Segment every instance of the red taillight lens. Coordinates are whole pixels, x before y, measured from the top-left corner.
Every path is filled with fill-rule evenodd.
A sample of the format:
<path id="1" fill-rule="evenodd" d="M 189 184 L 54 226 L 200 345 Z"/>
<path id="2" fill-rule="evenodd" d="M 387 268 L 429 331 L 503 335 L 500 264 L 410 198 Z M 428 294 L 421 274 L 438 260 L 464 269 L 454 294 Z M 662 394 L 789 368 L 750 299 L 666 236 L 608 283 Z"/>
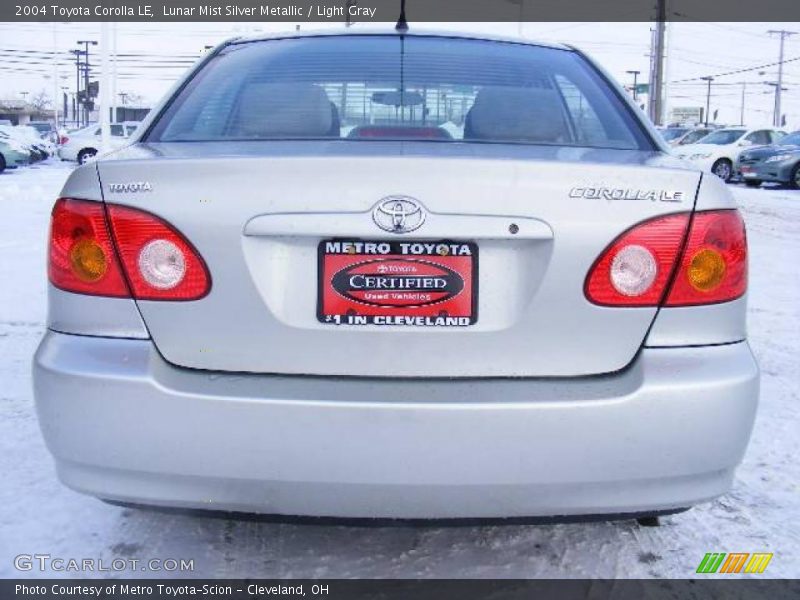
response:
<path id="1" fill-rule="evenodd" d="M 683 306 L 724 302 L 740 298 L 747 290 L 747 248 L 745 228 L 742 218 L 737 210 L 720 210 L 696 213 L 692 221 L 690 233 L 682 257 L 680 267 L 676 275 L 665 304 L 667 306 Z"/>
<path id="2" fill-rule="evenodd" d="M 69 137 L 67 136 L 61 136 L 59 139 L 59 144 L 62 145 L 66 144 L 69 140 Z"/>
<path id="3" fill-rule="evenodd" d="M 119 264 L 107 226 L 102 203 L 63 198 L 57 201 L 52 212 L 49 246 L 48 275 L 53 285 L 67 291 L 85 294 L 120 297 L 128 297 L 130 294 Z"/>
<path id="4" fill-rule="evenodd" d="M 145 300 L 194 300 L 205 296 L 210 291 L 210 275 L 200 255 L 182 235 L 165 221 L 147 212 L 123 206 L 109 205 L 105 209 L 102 203 L 61 198 L 54 207 L 51 231 L 49 271 L 50 279 L 55 286 L 72 292 L 117 297 L 127 296 Z"/>
<path id="5" fill-rule="evenodd" d="M 738 298 L 745 293 L 747 282 L 746 238 L 743 222 L 737 210 L 716 210 L 663 216 L 641 223 L 621 235 L 601 254 L 588 274 L 585 285 L 585 296 L 593 303 L 606 306 L 659 306 L 662 302 L 667 306 L 683 306 L 724 302 Z"/>
<path id="6" fill-rule="evenodd" d="M 206 295 L 210 289 L 210 275 L 200 255 L 182 235 L 170 225 L 155 215 L 133 208 L 109 204 L 108 211 L 112 230 L 134 297 L 143 300 L 196 300 Z"/>
<path id="7" fill-rule="evenodd" d="M 655 218 L 641 223 L 619 236 L 599 257 L 590 271 L 585 283 L 585 295 L 592 303 L 608 306 L 654 306 L 659 304 L 669 283 L 689 223 L 690 213 L 679 213 Z"/>

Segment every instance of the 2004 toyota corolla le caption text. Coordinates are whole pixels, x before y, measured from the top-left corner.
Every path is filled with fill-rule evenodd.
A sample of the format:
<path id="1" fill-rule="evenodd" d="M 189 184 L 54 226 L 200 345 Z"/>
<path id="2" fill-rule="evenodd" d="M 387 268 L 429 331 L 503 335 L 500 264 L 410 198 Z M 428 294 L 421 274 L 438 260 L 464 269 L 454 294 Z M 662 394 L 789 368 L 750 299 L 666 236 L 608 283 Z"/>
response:
<path id="1" fill-rule="evenodd" d="M 747 249 L 743 222 L 724 183 L 674 158 L 624 92 L 584 55 L 571 48 L 510 40 L 393 32 L 234 39 L 203 58 L 137 132 L 131 146 L 74 171 L 53 208 L 49 255 L 49 328 L 34 359 L 35 396 L 42 431 L 66 486 L 104 499 L 141 504 L 312 516 L 407 518 L 465 518 L 653 514 L 684 509 L 727 492 L 745 450 L 757 407 L 759 374 L 745 336 Z"/>

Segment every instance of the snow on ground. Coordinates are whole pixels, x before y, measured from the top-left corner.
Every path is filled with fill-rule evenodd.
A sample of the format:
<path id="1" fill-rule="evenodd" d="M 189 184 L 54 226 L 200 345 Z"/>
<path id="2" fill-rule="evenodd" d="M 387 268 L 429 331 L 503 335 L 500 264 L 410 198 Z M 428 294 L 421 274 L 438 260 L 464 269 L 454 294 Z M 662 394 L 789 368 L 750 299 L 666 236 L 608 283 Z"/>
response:
<path id="1" fill-rule="evenodd" d="M 32 399 L 29 364 L 45 324 L 45 245 L 50 207 L 71 167 L 65 163 L 50 162 L 0 176 L 0 383 L 0 577 L 14 577 L 13 556 L 45 552 L 53 556 L 110 560 L 117 557 L 195 559 L 195 575 L 226 577 L 689 577 L 706 552 L 775 552 L 766 574 L 775 577 L 797 577 L 800 572 L 800 437 L 797 432 L 800 413 L 800 191 L 733 188 L 747 221 L 751 252 L 750 339 L 763 371 L 761 405 L 751 444 L 732 491 L 715 502 L 663 520 L 661 528 L 640 528 L 632 521 L 580 524 L 437 527 L 433 526 L 364 527 L 280 523 L 159 513 L 114 507 L 61 487 L 38 429 Z M 69 574 L 50 571 L 43 575 L 57 577 Z"/>

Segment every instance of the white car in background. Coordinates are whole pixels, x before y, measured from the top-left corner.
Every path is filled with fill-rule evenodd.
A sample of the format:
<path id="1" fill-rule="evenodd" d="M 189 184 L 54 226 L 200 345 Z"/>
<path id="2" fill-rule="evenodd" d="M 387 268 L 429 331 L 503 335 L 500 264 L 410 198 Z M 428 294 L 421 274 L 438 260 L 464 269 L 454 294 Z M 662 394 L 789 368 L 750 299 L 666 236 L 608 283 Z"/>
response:
<path id="1" fill-rule="evenodd" d="M 97 155 L 101 145 L 101 127 L 98 123 L 67 134 L 58 150 L 58 155 L 62 160 L 73 161 L 83 164 Z M 110 128 L 110 149 L 115 150 L 125 145 L 138 126 L 139 122 L 125 122 L 121 123 L 111 123 Z"/>
<path id="2" fill-rule="evenodd" d="M 46 155 L 45 158 L 55 155 L 56 151 L 56 144 L 48 137 L 43 135 L 37 128 L 30 125 L 20 125 L 15 127 L 20 136 L 40 152 Z"/>
<path id="3" fill-rule="evenodd" d="M 730 181 L 734 171 L 733 166 L 736 162 L 742 150 L 749 147 L 769 145 L 775 143 L 787 133 L 770 128 L 750 129 L 743 127 L 733 127 L 716 130 L 704 137 L 696 143 L 679 146 L 674 152 L 678 157 L 691 161 L 704 170 L 715 174 L 726 182 Z"/>
<path id="4" fill-rule="evenodd" d="M 23 147 L 30 153 L 32 162 L 42 160 L 48 157 L 48 151 L 45 141 L 37 137 L 35 139 L 25 127 L 15 126 L 0 125 L 0 139 L 7 141 L 12 140 L 18 145 Z"/>

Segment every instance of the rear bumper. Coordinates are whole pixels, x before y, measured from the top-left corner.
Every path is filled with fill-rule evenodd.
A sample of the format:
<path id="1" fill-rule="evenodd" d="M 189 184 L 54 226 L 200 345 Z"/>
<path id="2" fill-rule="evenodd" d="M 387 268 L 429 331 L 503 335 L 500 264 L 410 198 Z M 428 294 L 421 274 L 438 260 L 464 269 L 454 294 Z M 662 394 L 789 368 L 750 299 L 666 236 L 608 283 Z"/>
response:
<path id="1" fill-rule="evenodd" d="M 25 155 L 21 153 L 13 152 L 3 153 L 6 161 L 6 168 L 15 168 L 28 165 L 31 161 L 28 155 Z"/>
<path id="2" fill-rule="evenodd" d="M 746 343 L 696 348 L 644 349 L 629 369 L 615 375 L 565 380 L 393 380 L 213 374 L 172 367 L 161 358 L 150 341 L 84 337 L 49 332 L 34 359 L 34 389 L 41 428 L 63 483 L 76 490 L 112 500 L 160 505 L 314 516 L 406 518 L 510 517 L 642 512 L 686 507 L 725 493 L 745 450 L 754 419 L 758 393 L 758 369 Z"/>
<path id="3" fill-rule="evenodd" d="M 57 154 L 60 159 L 67 161 L 77 161 L 77 151 L 70 147 L 64 146 L 60 146 L 57 150 Z"/>
<path id="4" fill-rule="evenodd" d="M 742 167 L 739 168 L 740 175 L 744 179 L 760 180 L 761 181 L 785 183 L 790 181 L 793 170 L 797 163 L 788 161 L 779 163 L 759 163 L 755 165 L 747 165 L 748 170 L 742 171 Z"/>

